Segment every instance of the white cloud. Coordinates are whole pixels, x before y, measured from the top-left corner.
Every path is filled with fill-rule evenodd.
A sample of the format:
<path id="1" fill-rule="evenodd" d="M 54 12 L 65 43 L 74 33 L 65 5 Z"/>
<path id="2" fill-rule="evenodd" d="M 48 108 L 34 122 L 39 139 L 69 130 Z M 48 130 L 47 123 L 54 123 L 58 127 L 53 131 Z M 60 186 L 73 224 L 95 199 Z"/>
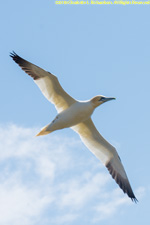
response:
<path id="1" fill-rule="evenodd" d="M 1 215 L 0 218 L 0 224 L 24 224 L 22 225 L 30 224 L 30 221 L 33 220 L 33 222 L 36 222 L 36 217 L 44 208 L 48 203 L 49 205 L 51 201 L 43 196 L 40 196 L 40 194 L 39 190 L 26 188 L 26 187 L 19 184 L 17 185 L 15 180 L 14 183 L 9 186 L 11 184 L 7 183 L 0 185 L 0 203 L 1 201 L 0 208 Z"/>
<path id="2" fill-rule="evenodd" d="M 116 189 L 109 193 L 108 194 L 109 198 L 106 199 L 106 200 L 99 204 L 95 207 L 96 213 L 95 218 L 93 220 L 94 222 L 103 220 L 107 218 L 107 219 L 114 215 L 118 210 L 118 209 L 120 210 L 121 205 L 128 205 L 133 203 L 131 202 L 130 202 L 127 196 L 122 196 L 122 194 L 119 189 Z"/>
<path id="3" fill-rule="evenodd" d="M 111 193 L 107 191 L 108 185 L 111 181 L 109 174 L 104 172 L 97 159 L 93 157 L 89 158 L 84 151 L 82 151 L 83 146 L 79 139 L 69 138 L 61 136 L 56 136 L 55 133 L 44 137 L 34 138 L 37 131 L 35 128 L 25 128 L 14 125 L 8 125 L 6 126 L 0 126 L 0 224 L 7 225 L 34 225 L 61 224 L 72 223 L 79 220 L 84 223 L 84 217 L 87 218 L 89 212 L 94 217 L 89 219 L 89 223 L 96 223 L 101 220 L 109 217 L 115 214 L 120 206 L 130 204 L 130 200 L 125 196 L 122 193 L 118 188 L 112 191 Z M 143 188 L 138 190 L 139 195 L 144 192 Z M 77 149 L 81 149 L 79 152 Z"/>
<path id="4" fill-rule="evenodd" d="M 96 173 L 95 175 L 89 172 L 86 172 L 82 174 L 81 175 L 70 180 L 62 186 L 63 194 L 61 197 L 60 205 L 63 209 L 64 206 L 70 206 L 77 209 L 81 208 L 95 196 L 101 192 L 102 193 L 103 193 L 103 189 L 107 183 L 110 177 L 105 174 L 101 173 Z M 67 185 L 67 189 L 66 187 Z M 80 195 L 80 199 L 79 197 Z"/>

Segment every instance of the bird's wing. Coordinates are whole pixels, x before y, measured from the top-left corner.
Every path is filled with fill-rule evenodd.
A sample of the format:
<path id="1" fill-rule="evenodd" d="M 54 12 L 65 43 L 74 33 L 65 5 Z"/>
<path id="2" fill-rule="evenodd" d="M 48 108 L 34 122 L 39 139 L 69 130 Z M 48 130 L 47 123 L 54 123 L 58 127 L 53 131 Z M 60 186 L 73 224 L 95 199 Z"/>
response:
<path id="1" fill-rule="evenodd" d="M 25 60 L 19 56 L 14 52 L 10 54 L 10 55 L 17 64 L 29 75 L 34 79 L 34 81 L 38 86 L 42 92 L 45 97 L 52 103 L 54 104 L 58 112 L 60 112 L 66 109 L 71 105 L 76 102 L 71 96 L 67 94 L 61 86 L 56 76 L 29 62 Z"/>
<path id="2" fill-rule="evenodd" d="M 102 162 L 107 168 L 112 176 L 123 191 L 125 193 L 134 201 L 136 202 L 137 200 L 133 192 L 123 166 L 115 148 L 104 139 L 100 134 L 96 128 L 94 124 L 90 118 L 84 122 L 72 127 L 73 130 L 78 133 L 80 137 L 83 142 L 87 147 L 98 159 L 102 161 Z"/>

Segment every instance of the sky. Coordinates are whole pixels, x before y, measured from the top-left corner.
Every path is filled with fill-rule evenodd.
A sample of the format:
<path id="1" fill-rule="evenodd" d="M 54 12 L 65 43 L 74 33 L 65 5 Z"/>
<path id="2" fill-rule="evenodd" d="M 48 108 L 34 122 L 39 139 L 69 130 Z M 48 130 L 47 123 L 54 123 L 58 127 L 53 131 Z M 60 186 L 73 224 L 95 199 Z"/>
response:
<path id="1" fill-rule="evenodd" d="M 0 50 L 1 71 L 0 80 L 0 100 L 1 106 L 0 115 L 0 224 L 7 225 L 67 225 L 86 224 L 91 225 L 104 224 L 102 225 L 149 224 L 149 212 L 150 186 L 149 171 L 150 145 L 149 141 L 150 133 L 150 107 L 149 103 L 150 91 L 150 12 L 150 5 L 56 5 L 54 0 L 28 0 L 24 1 L 14 0 L 1 1 L 0 14 L 1 41 Z M 30 77 L 25 74 L 12 60 L 9 55 L 13 50 L 22 57 L 56 75 L 65 90 L 77 100 L 86 100 L 100 94 L 110 97 L 116 97 L 116 101 L 109 102 L 97 108 L 92 116 L 98 130 L 117 150 L 121 158 L 135 194 L 139 201 L 136 205 L 122 192 L 101 163 L 82 143 L 78 135 L 70 129 L 66 129 L 41 137 L 34 138 L 42 127 L 51 122 L 57 114 L 53 105 L 46 100 Z"/>

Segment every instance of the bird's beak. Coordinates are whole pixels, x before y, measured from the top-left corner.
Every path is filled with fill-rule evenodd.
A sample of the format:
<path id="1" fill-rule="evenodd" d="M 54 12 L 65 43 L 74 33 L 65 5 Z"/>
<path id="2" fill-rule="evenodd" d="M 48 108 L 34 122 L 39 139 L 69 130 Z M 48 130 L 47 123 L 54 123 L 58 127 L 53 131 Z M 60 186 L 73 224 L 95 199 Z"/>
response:
<path id="1" fill-rule="evenodd" d="M 111 100 L 115 100 L 117 98 L 111 97 L 105 97 L 105 99 L 104 97 L 102 101 L 103 103 Z"/>

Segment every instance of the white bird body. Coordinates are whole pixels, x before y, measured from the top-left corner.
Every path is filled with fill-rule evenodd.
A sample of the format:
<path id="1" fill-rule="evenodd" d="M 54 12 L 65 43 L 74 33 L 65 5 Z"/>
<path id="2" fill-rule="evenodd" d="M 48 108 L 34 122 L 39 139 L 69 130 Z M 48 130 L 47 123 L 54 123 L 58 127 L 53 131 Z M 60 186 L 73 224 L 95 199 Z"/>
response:
<path id="1" fill-rule="evenodd" d="M 53 121 L 48 125 L 41 130 L 41 131 L 37 136 L 41 135 L 45 135 L 45 131 L 47 134 L 53 131 L 57 130 L 74 126 L 82 122 L 83 122 L 89 118 L 92 114 L 94 110 L 94 108 L 91 102 L 92 101 L 87 101 L 83 102 L 79 101 L 77 101 L 70 106 L 70 107 L 59 113 L 57 115 Z"/>
<path id="2" fill-rule="evenodd" d="M 115 148 L 102 137 L 96 128 L 92 121 L 91 116 L 95 108 L 107 101 L 114 99 L 115 98 L 107 98 L 103 96 L 97 96 L 87 101 L 77 101 L 64 91 L 59 82 L 56 76 L 25 60 L 13 52 L 10 56 L 11 56 L 16 63 L 27 73 L 33 78 L 35 82 L 38 86 L 43 94 L 50 102 L 54 104 L 56 108 L 58 113 L 54 120 L 40 131 L 37 136 L 41 135 L 45 135 L 54 131 L 61 129 L 70 127 L 76 132 L 78 133 L 82 141 L 87 147 L 107 168 L 112 176 L 121 188 L 133 201 L 138 202 L 133 192 L 123 166 L 117 152 Z"/>

